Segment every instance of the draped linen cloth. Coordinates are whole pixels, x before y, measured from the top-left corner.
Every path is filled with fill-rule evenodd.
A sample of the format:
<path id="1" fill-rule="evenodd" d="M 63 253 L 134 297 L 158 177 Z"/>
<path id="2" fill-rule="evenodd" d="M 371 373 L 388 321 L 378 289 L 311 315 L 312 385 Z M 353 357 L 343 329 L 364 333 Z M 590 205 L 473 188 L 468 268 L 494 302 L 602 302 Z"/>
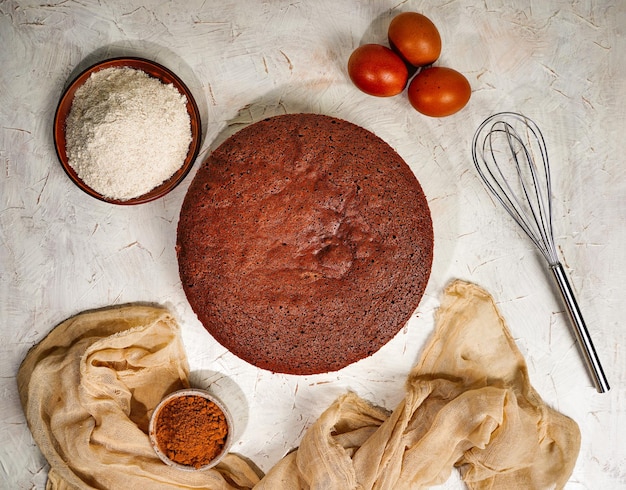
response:
<path id="1" fill-rule="evenodd" d="M 580 447 L 580 430 L 573 420 L 547 406 L 530 384 L 526 364 L 489 294 L 474 284 L 456 280 L 445 289 L 436 317 L 435 330 L 418 363 L 408 375 L 404 400 L 391 413 L 349 392 L 337 399 L 306 431 L 299 446 L 263 475 L 243 457 L 230 453 L 216 468 L 201 472 L 184 472 L 163 464 L 154 453 L 147 434 L 148 418 L 160 399 L 173 390 L 188 386 L 189 369 L 177 322 L 167 310 L 156 306 L 130 305 L 86 312 L 64 321 L 28 353 L 17 375 L 20 397 L 34 439 L 50 465 L 47 488 L 51 490 L 80 489 L 351 490 L 396 490 L 425 488 L 445 482 L 456 467 L 469 489 L 537 489 L 562 488 L 572 473 Z"/>

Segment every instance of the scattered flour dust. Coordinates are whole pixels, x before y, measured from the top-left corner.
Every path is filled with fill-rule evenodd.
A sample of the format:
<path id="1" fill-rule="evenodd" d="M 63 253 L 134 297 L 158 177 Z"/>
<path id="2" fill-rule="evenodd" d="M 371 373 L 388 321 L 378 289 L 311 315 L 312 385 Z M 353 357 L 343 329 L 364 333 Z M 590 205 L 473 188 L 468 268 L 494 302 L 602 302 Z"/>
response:
<path id="1" fill-rule="evenodd" d="M 191 129 L 190 118 L 186 108 L 187 99 L 171 84 L 166 84 L 142 71 L 126 67 L 103 69 L 92 74 L 76 92 L 66 123 L 66 151 L 69 163 L 84 183 L 106 197 L 119 200 L 126 200 L 143 195 L 171 177 L 182 165 L 187 155 L 191 139 Z"/>

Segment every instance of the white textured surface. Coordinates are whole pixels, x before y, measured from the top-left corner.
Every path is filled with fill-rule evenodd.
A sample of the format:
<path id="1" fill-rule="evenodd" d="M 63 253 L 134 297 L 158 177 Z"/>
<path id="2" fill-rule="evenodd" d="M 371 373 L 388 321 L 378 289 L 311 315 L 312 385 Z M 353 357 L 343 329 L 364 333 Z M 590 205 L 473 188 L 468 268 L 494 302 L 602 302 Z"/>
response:
<path id="1" fill-rule="evenodd" d="M 528 363 L 532 383 L 548 403 L 576 420 L 582 431 L 582 449 L 568 489 L 626 488 L 626 373 L 623 292 L 625 288 L 626 197 L 624 101 L 626 97 L 626 3 L 603 0 L 525 0 L 366 2 L 351 0 L 240 2 L 234 0 L 181 2 L 15 1 L 0 1 L 0 414 L 0 488 L 14 489 L 44 488 L 47 466 L 33 442 L 19 404 L 14 375 L 27 350 L 63 319 L 89 308 L 136 301 L 157 302 L 171 307 L 181 321 L 195 382 L 218 390 L 242 420 L 235 449 L 266 470 L 298 442 L 304 430 L 336 396 L 348 389 L 391 409 L 401 399 L 404 379 L 430 333 L 441 289 L 454 277 L 473 281 L 493 293 Z M 427 291 L 417 314 L 396 338 L 374 356 L 333 374 L 297 377 L 272 374 L 243 363 L 214 342 L 192 314 L 179 283 L 174 246 L 178 212 L 191 176 L 167 198 L 136 207 L 112 207 L 89 197 L 72 184 L 59 166 L 53 147 L 51 126 L 56 105 L 68 78 L 97 60 L 123 54 L 153 59 L 176 71 L 190 86 L 204 115 L 205 140 L 200 159 L 242 124 L 283 112 L 310 111 L 341 117 L 371 130 L 395 147 L 413 169 L 429 198 L 436 234 L 435 264 Z M 501 110 L 519 110 L 534 118 L 545 133 L 553 167 L 556 241 L 613 389 L 609 394 L 596 395 L 587 377 L 562 310 L 538 254 L 485 192 L 471 163 L 470 144 L 475 127 L 488 115 Z M 387 23 L 400 10 L 422 11 L 438 25 L 444 42 L 440 63 L 465 73 L 473 87 L 472 101 L 461 113 L 442 120 L 425 118 L 412 110 L 404 96 L 379 100 L 358 92 L 348 80 L 345 65 L 350 52 L 362 42 L 384 42 Z M 463 487 L 454 473 L 444 488 Z"/>

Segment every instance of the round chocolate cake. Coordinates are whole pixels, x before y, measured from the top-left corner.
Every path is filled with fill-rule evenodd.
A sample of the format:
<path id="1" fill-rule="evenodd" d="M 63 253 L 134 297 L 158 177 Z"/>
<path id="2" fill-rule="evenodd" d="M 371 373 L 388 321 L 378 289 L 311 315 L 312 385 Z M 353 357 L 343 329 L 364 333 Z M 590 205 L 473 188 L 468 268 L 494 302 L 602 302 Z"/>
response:
<path id="1" fill-rule="evenodd" d="M 431 218 L 425 195 L 410 168 L 389 145 L 369 131 L 343 120 L 317 114 L 291 114 L 269 118 L 244 128 L 221 144 L 200 167 L 184 200 L 178 226 L 177 247 L 180 275 L 185 293 L 198 318 L 213 337 L 240 358 L 259 367 L 280 373 L 307 374 L 335 371 L 376 352 L 404 326 L 418 306 L 428 280 L 432 263 L 433 235 Z"/>

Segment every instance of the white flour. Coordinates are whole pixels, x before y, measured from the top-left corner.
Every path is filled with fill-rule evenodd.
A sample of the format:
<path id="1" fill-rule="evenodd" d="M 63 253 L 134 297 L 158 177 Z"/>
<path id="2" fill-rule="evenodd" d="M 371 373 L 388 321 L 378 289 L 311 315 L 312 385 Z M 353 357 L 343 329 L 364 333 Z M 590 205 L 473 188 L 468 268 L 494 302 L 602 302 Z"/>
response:
<path id="1" fill-rule="evenodd" d="M 186 157 L 191 139 L 190 117 L 186 109 L 186 98 L 172 85 L 167 85 L 139 70 L 123 67 L 104 69 L 94 73 L 76 92 L 66 124 L 66 151 L 69 163 L 83 182 L 96 191 L 109 198 L 125 200 L 143 195 L 169 178 L 181 167 Z"/>

